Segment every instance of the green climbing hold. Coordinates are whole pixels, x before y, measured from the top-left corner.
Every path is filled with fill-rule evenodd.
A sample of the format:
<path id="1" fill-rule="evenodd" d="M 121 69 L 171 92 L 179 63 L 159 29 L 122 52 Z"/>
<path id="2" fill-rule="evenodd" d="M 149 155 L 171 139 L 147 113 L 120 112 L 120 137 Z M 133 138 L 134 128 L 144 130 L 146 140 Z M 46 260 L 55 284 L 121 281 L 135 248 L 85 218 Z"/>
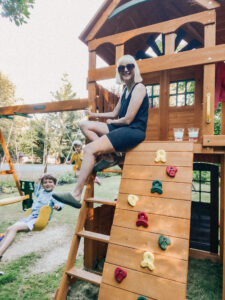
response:
<path id="1" fill-rule="evenodd" d="M 138 300 L 147 300 L 147 298 L 143 296 L 141 296 L 136 299 Z"/>
<path id="2" fill-rule="evenodd" d="M 171 242 L 169 238 L 164 236 L 160 236 L 158 242 L 159 245 L 162 250 L 166 250 L 168 246 L 169 244 L 170 246 Z"/>
<path id="3" fill-rule="evenodd" d="M 152 183 L 151 193 L 158 192 L 156 193 L 161 194 L 163 193 L 162 188 L 162 182 L 159 180 L 154 180 Z"/>

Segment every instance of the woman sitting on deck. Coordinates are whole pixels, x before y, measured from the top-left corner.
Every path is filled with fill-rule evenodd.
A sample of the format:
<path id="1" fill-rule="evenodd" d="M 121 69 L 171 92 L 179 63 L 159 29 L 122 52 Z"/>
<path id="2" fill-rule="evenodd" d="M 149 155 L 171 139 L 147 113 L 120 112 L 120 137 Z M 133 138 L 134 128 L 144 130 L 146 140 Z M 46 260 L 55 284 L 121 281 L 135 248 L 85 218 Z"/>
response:
<path id="1" fill-rule="evenodd" d="M 113 160 L 113 156 L 104 157 L 95 165 L 97 155 L 118 152 L 124 152 L 136 146 L 144 140 L 148 117 L 148 98 L 145 86 L 141 82 L 142 80 L 138 66 L 134 58 L 129 55 L 125 55 L 117 61 L 116 78 L 116 82 L 125 85 L 122 95 L 113 111 L 105 113 L 92 113 L 88 109 L 86 113 L 89 117 L 100 118 L 108 118 L 106 122 L 90 121 L 85 121 L 81 123 L 81 129 L 84 134 L 90 141 L 84 148 L 84 156 L 78 181 L 72 193 L 54 193 L 53 197 L 59 201 L 77 208 L 81 207 L 80 201 L 83 188 L 88 177 L 95 166 L 95 171 L 100 171 L 100 169 L 106 168 L 114 164 Z"/>

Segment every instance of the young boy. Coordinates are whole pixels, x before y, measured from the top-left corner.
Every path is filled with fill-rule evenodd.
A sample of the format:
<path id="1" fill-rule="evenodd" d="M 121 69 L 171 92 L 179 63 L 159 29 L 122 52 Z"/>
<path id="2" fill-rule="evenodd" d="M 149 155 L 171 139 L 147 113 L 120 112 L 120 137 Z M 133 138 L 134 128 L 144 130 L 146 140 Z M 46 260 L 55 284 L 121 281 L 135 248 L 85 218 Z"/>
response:
<path id="1" fill-rule="evenodd" d="M 83 158 L 83 149 L 82 144 L 80 140 L 75 140 L 73 143 L 73 150 L 74 152 L 71 157 L 70 163 L 73 164 L 73 170 L 75 173 L 77 177 L 79 177 L 81 166 Z M 98 177 L 96 175 L 95 179 L 95 183 L 98 183 L 96 184 L 101 185 L 101 183 Z"/>
<path id="2" fill-rule="evenodd" d="M 57 180 L 52 175 L 46 174 L 41 179 L 41 184 L 36 186 L 34 193 L 37 199 L 32 206 L 32 214 L 27 217 L 21 219 L 8 228 L 4 234 L 4 238 L 0 242 L 0 262 L 3 255 L 15 239 L 17 233 L 22 231 L 27 232 L 32 230 L 37 220 L 38 216 L 40 210 L 42 206 L 48 205 L 52 208 L 52 212 L 50 218 L 51 218 L 54 209 L 59 211 L 63 208 L 63 204 L 59 202 L 52 197 L 53 190 L 55 187 Z"/>

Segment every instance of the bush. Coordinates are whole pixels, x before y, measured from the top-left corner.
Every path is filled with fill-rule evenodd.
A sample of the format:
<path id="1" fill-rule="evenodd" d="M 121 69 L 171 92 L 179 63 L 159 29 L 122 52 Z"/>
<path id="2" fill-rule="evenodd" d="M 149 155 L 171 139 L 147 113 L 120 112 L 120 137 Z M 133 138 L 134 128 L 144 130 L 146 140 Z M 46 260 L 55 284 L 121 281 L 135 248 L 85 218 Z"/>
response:
<path id="1" fill-rule="evenodd" d="M 68 184 L 76 182 L 75 174 L 71 172 L 67 172 L 69 173 L 66 173 L 62 175 L 58 178 L 58 183 L 59 185 Z"/>
<path id="2" fill-rule="evenodd" d="M 17 191 L 17 188 L 14 180 L 9 180 L 5 181 L 1 181 L 0 184 L 0 190 L 2 193 L 9 194 L 13 193 Z"/>

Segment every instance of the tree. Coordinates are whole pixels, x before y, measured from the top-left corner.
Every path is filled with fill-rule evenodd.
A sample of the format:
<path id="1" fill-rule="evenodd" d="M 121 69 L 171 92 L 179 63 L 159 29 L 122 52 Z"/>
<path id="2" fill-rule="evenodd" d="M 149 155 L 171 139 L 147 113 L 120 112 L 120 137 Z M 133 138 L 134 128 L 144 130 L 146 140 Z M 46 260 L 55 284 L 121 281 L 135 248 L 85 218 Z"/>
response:
<path id="1" fill-rule="evenodd" d="M 26 20 L 29 18 L 30 14 L 29 10 L 32 8 L 35 1 L 36 0 L 0 0 L 1 11 L 0 12 L 1 16 L 9 18 L 11 22 L 13 22 L 18 26 L 23 24 L 28 22 Z"/>
<path id="2" fill-rule="evenodd" d="M 49 128 L 51 128 L 51 132 L 49 132 L 49 137 L 51 140 L 51 146 L 48 152 L 52 155 L 56 155 L 62 163 L 66 158 L 69 153 L 73 140 L 79 138 L 84 139 L 80 131 L 79 124 L 80 120 L 84 117 L 84 113 L 81 111 L 72 111 L 70 112 L 60 112 L 52 114 L 49 114 Z M 53 101 L 57 101 L 70 100 L 76 98 L 76 94 L 72 90 L 72 86 L 68 78 L 68 74 L 63 74 L 62 81 L 62 86 L 55 93 L 51 93 L 53 97 Z"/>

